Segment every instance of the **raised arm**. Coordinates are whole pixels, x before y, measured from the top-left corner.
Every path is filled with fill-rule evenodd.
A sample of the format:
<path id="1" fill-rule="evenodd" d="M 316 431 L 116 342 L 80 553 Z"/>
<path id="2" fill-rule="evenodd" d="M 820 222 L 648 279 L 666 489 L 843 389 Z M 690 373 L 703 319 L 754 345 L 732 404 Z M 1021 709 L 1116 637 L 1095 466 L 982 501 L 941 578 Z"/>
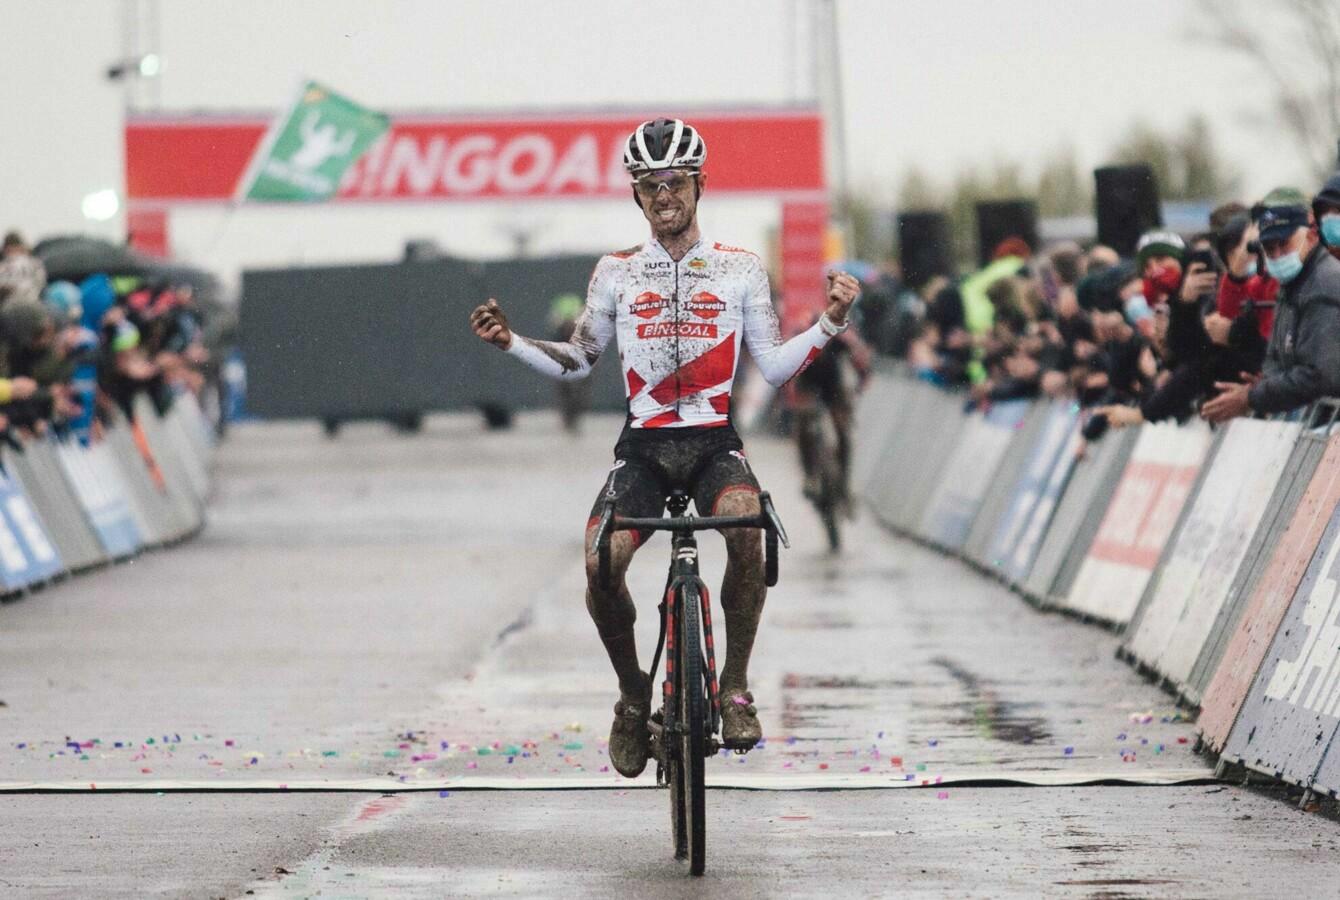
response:
<path id="1" fill-rule="evenodd" d="M 752 357 L 766 380 L 773 386 L 781 386 L 809 366 L 835 334 L 845 326 L 847 313 L 858 291 L 857 283 L 849 275 L 834 273 L 829 276 L 829 307 L 817 323 L 783 343 L 777 316 L 771 300 L 767 279 L 762 267 L 758 266 L 752 278 L 744 310 L 744 339 Z"/>
<path id="2" fill-rule="evenodd" d="M 579 380 L 588 376 L 593 365 L 615 332 L 615 307 L 606 285 L 602 261 L 592 278 L 585 308 L 575 323 L 573 333 L 567 341 L 544 341 L 522 336 L 512 331 L 505 315 L 495 300 L 491 298 L 471 313 L 471 326 L 479 337 L 516 357 L 540 373 L 559 380 Z"/>

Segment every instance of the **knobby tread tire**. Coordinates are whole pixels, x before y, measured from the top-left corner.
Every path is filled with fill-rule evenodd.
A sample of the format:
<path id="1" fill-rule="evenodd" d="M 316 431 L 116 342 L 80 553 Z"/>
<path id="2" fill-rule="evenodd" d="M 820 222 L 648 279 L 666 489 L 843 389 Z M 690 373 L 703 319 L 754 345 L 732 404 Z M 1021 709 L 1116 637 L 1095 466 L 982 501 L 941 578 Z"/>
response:
<path id="1" fill-rule="evenodd" d="M 705 870 L 706 853 L 705 792 L 704 774 L 706 753 L 706 699 L 703 667 L 700 595 L 696 585 L 690 584 L 683 588 L 679 601 L 682 631 L 677 645 L 680 649 L 680 665 L 677 671 L 680 721 L 684 726 L 680 758 L 683 764 L 684 804 L 684 822 L 688 840 L 688 854 L 691 875 L 700 876 Z"/>

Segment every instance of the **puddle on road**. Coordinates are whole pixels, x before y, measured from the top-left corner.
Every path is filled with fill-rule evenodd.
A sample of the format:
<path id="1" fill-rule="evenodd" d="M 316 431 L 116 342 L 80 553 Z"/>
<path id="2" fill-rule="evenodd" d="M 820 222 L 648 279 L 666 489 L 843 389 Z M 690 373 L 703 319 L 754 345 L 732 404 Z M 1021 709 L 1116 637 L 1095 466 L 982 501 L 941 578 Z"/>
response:
<path id="1" fill-rule="evenodd" d="M 783 678 L 782 688 L 790 690 L 833 689 L 843 690 L 847 689 L 860 690 L 909 689 L 923 686 L 916 682 L 898 679 L 871 679 L 854 676 L 820 675 L 802 675 L 788 672 Z"/>
<path id="2" fill-rule="evenodd" d="M 1039 716 L 1025 714 L 1026 710 L 1038 708 L 1040 703 L 1022 703 L 1004 700 L 987 686 L 988 682 L 969 670 L 944 657 L 936 657 L 932 663 L 946 670 L 960 685 L 968 696 L 967 700 L 941 705 L 937 708 L 960 710 L 964 714 L 950 720 L 950 724 L 972 728 L 986 738 L 1017 744 L 1033 744 L 1048 740 L 1052 737 L 1045 719 Z"/>

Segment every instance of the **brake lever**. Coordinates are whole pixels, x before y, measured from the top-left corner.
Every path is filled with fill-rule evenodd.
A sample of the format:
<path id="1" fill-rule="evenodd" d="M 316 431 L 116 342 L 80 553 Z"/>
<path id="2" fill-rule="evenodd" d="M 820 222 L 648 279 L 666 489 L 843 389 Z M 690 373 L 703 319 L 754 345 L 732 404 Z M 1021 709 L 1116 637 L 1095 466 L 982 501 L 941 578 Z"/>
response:
<path id="1" fill-rule="evenodd" d="M 760 492 L 760 503 L 763 516 L 767 522 L 767 529 L 776 534 L 785 548 L 790 549 L 789 538 L 773 503 L 769 492 Z"/>

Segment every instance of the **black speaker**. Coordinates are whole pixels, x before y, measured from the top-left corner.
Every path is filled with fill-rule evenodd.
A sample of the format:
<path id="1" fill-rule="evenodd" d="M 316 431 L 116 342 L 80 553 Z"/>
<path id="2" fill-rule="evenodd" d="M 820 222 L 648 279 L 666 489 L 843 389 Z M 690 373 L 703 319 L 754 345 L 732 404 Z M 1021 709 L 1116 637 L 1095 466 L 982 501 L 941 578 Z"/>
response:
<path id="1" fill-rule="evenodd" d="M 943 275 L 952 279 L 955 275 L 952 235 L 948 219 L 944 213 L 936 211 L 915 211 L 898 214 L 897 219 L 899 255 L 905 283 L 916 289 L 936 275 Z"/>
<path id="2" fill-rule="evenodd" d="M 990 262 L 993 254 L 1002 241 L 1012 237 L 1021 239 L 1035 252 L 1039 246 L 1037 231 L 1037 207 L 1034 201 L 1023 199 L 978 202 L 975 206 L 978 230 L 978 255 L 980 265 L 984 266 Z"/>
<path id="3" fill-rule="evenodd" d="M 1145 164 L 1101 167 L 1095 170 L 1095 203 L 1098 242 L 1111 247 L 1124 257 L 1133 257 L 1140 234 L 1162 225 L 1158 186 L 1152 168 Z"/>

